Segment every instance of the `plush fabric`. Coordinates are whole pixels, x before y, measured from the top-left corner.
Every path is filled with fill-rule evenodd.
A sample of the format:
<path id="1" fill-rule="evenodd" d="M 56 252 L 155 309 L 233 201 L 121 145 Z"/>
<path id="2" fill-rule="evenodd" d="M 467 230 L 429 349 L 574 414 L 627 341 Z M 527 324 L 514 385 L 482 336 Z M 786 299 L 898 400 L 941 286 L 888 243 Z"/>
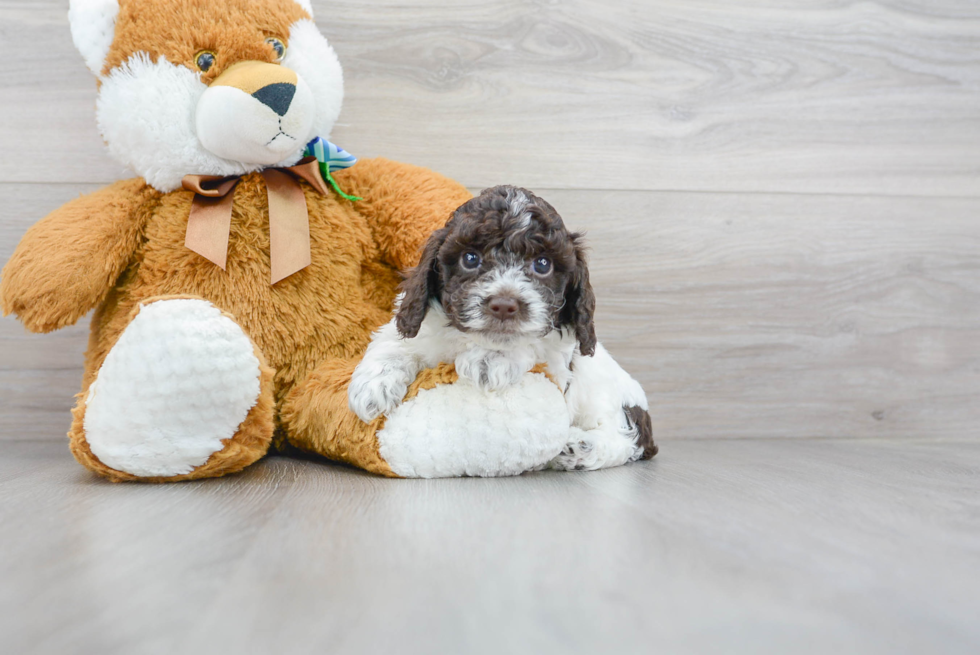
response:
<path id="1" fill-rule="evenodd" d="M 336 54 L 299 4 L 286 0 L 225 0 L 219 3 L 202 0 L 121 0 L 114 21 L 115 37 L 99 70 L 100 93 L 97 102 L 97 122 L 111 155 L 162 192 L 178 189 L 183 175 L 237 175 L 262 169 L 272 162 L 283 167 L 297 163 L 310 139 L 327 136 L 340 112 L 343 98 L 343 73 Z M 213 144 L 218 137 L 201 128 L 226 126 L 232 134 L 247 133 L 257 127 L 247 115 L 267 109 L 256 103 L 237 106 L 232 99 L 207 98 L 210 84 L 235 63 L 247 61 L 275 64 L 277 54 L 265 41 L 266 36 L 283 39 L 287 49 L 282 65 L 300 76 L 300 94 L 315 96 L 315 105 L 296 103 L 288 118 L 295 129 L 306 128 L 292 148 L 278 154 L 276 161 L 260 157 L 256 162 L 228 158 L 205 147 L 199 136 Z M 77 42 L 106 29 L 104 15 L 78 10 L 79 20 L 72 23 Z M 195 65 L 196 56 L 205 49 L 215 55 L 214 67 L 202 72 Z M 222 116 L 202 115 L 202 109 L 224 109 Z M 210 94 L 218 96 L 229 89 L 214 88 Z M 72 0 L 73 12 L 81 0 Z"/>
<path id="2" fill-rule="evenodd" d="M 219 476 L 242 470 L 274 448 L 286 452 L 303 451 L 339 460 L 385 476 L 417 474 L 404 461 L 397 472 L 378 450 L 383 420 L 364 424 L 348 407 L 348 381 L 374 330 L 389 321 L 402 271 L 417 264 L 423 243 L 470 195 L 463 186 L 427 169 L 375 158 L 333 174 L 341 189 L 363 200 L 353 203 L 334 192 L 323 195 L 301 181 L 309 215 L 312 264 L 271 285 L 268 196 L 261 170 L 295 163 L 304 148 L 278 152 L 270 146 L 289 125 L 290 108 L 270 106 L 254 80 L 222 75 L 238 62 L 289 67 L 271 82 L 296 86 L 291 102 L 302 104 L 316 137 L 328 138 L 343 98 L 342 75 L 333 51 L 311 21 L 309 3 L 296 0 L 70 0 L 73 38 L 99 80 L 98 122 L 110 154 L 140 175 L 69 202 L 29 229 L 0 275 L 0 310 L 17 315 L 30 331 L 47 332 L 72 324 L 94 309 L 82 383 L 69 434 L 71 450 L 80 463 L 112 481 L 174 481 Z M 241 176 L 235 189 L 225 271 L 184 245 L 193 194 L 179 187 L 184 175 Z M 567 434 L 568 420 L 552 420 L 567 411 L 559 390 L 536 373 L 530 383 L 551 397 L 541 409 L 524 403 L 520 419 L 508 424 L 505 412 L 496 417 L 493 452 L 507 452 L 506 443 L 523 432 L 555 431 L 555 445 Z M 417 385 L 435 398 L 458 385 L 441 370 L 421 372 Z M 438 474 L 521 472 L 520 462 L 496 463 L 491 458 L 472 470 L 461 466 L 438 467 Z M 405 402 L 424 422 L 447 435 L 440 412 L 419 394 Z M 224 149 L 201 137 L 202 130 L 220 134 L 225 122 L 240 121 L 236 138 L 247 142 Z M 482 404 L 480 393 L 453 391 L 456 407 Z M 232 101 L 203 104 L 200 98 L 213 91 Z M 194 122 L 195 111 L 219 112 L 220 118 Z M 288 48 L 281 58 L 268 40 L 274 37 Z M 426 433 L 427 424 L 409 425 L 411 434 Z M 199 54 L 206 50 L 211 67 L 201 68 Z"/>
<path id="3" fill-rule="evenodd" d="M 70 6 L 69 13 L 73 42 L 83 57 L 86 64 L 93 73 L 98 75 L 102 69 L 114 36 L 114 27 L 119 11 L 118 0 L 77 0 Z"/>
<path id="4" fill-rule="evenodd" d="M 544 364 L 537 365 L 514 385 L 493 393 L 480 393 L 469 380 L 461 380 L 453 364 L 443 364 L 423 371 L 409 387 L 402 404 L 391 413 L 376 420 L 379 452 L 394 473 L 403 477 L 433 478 L 463 476 L 493 477 L 515 475 L 547 464 L 557 456 L 567 442 L 569 415 L 560 390 Z M 500 439 L 501 433 L 510 437 Z M 424 398 L 425 402 L 411 401 Z"/>
<path id="5" fill-rule="evenodd" d="M 76 396 L 77 404 L 72 411 L 73 421 L 69 434 L 71 450 L 80 463 L 112 481 L 170 482 L 221 476 L 238 472 L 268 453 L 273 433 L 275 408 L 273 388 L 274 371 L 268 366 L 261 352 L 252 344 L 252 355 L 258 364 L 258 396 L 242 422 L 233 428 L 231 437 L 220 439 L 220 433 L 184 433 L 171 429 L 169 434 L 159 434 L 163 425 L 143 424 L 155 433 L 141 448 L 141 435 L 125 434 L 103 434 L 96 438 L 124 443 L 126 464 L 137 464 L 129 472 L 110 467 L 94 453 L 86 437 L 87 410 L 93 402 L 91 369 L 87 365 L 83 392 Z M 155 383 L 154 393 L 131 393 L 122 398 L 125 404 L 133 396 L 143 396 L 144 406 L 155 399 L 160 403 L 158 413 L 178 414 L 190 423 L 200 418 L 201 411 L 211 413 L 215 404 L 229 401 L 227 391 L 221 389 L 227 381 L 228 367 L 210 359 L 197 361 L 189 375 L 170 364 L 140 356 L 140 351 L 134 348 L 128 353 L 131 371 L 142 373 L 145 380 Z M 212 444 L 213 451 L 203 463 L 184 473 L 153 474 L 153 470 L 159 471 L 162 463 L 154 461 L 154 453 L 160 451 L 160 441 L 170 441 L 173 448 L 186 445 L 189 440 L 207 441 L 219 437 L 221 444 Z M 207 313 L 210 320 L 219 319 L 226 338 L 236 339 L 234 328 L 227 325 L 236 323 L 235 318 L 224 312 L 216 313 L 200 306 L 214 307 L 200 299 L 182 296 L 167 296 L 147 299 L 135 307 L 128 317 L 128 327 L 132 327 L 145 307 L 151 309 L 160 305 L 187 303 L 197 306 L 195 313 Z M 199 377 L 209 372 L 222 374 L 217 382 L 213 378 L 207 383 L 220 385 L 212 397 L 216 403 L 201 407 Z M 168 453 L 168 465 L 200 455 L 192 442 L 190 449 Z M 123 406 L 117 411 L 131 424 L 126 428 L 139 427 L 139 422 L 132 422 L 131 407 Z M 193 407 L 174 406 L 173 401 L 183 397 L 192 398 Z M 169 397 L 159 394 L 161 380 L 172 385 Z M 150 418 L 152 414 L 144 410 L 136 420 Z M 250 386 L 253 380 L 246 376 L 243 381 Z M 196 331 L 207 336 L 207 327 Z M 143 316 L 148 319 L 155 312 L 151 311 Z M 181 349 L 173 349 L 174 354 L 181 355 Z M 151 372 L 146 369 L 155 365 L 157 370 Z M 124 460 L 114 459 L 117 466 Z"/>
<path id="6" fill-rule="evenodd" d="M 161 56 L 176 64 L 185 64 L 193 69 L 195 55 L 202 49 L 212 49 L 217 56 L 216 67 L 202 76 L 202 82 L 210 83 L 227 63 L 242 61 L 274 61 L 275 55 L 262 40 L 254 38 L 256 27 L 267 35 L 285 38 L 288 48 L 291 24 L 312 17 L 300 4 L 290 1 L 268 0 L 119 0 L 118 15 L 115 20 L 115 35 L 102 69 L 103 74 L 119 66 L 135 52 L 147 52 L 154 61 Z"/>
<path id="7" fill-rule="evenodd" d="M 139 179 L 119 182 L 99 191 L 72 201 L 30 228 L 4 268 L 0 280 L 0 301 L 4 314 L 15 313 L 30 331 L 45 333 L 73 324 L 89 311 L 104 301 L 118 278 L 128 266 L 141 241 L 147 210 L 159 202 L 160 195 Z"/>
<path id="8" fill-rule="evenodd" d="M 189 474 L 232 439 L 260 397 L 263 368 L 259 353 L 236 321 L 203 299 L 168 299 L 142 305 L 104 361 L 97 378 L 81 401 L 85 407 L 83 426 L 90 449 L 105 465 L 145 477 L 163 477 Z"/>
<path id="9" fill-rule="evenodd" d="M 432 230 L 442 226 L 454 208 L 471 196 L 464 187 L 425 169 L 375 158 L 335 175 L 340 184 L 365 200 L 353 204 L 334 195 L 322 196 L 303 183 L 310 212 L 312 265 L 274 286 L 269 285 L 268 211 L 264 184 L 259 174 L 245 175 L 236 191 L 226 272 L 184 247 L 183 242 L 192 194 L 183 190 L 161 195 L 138 180 L 122 182 L 71 202 L 30 229 L 3 271 L 0 293 L 4 313 L 17 313 L 28 328 L 42 333 L 74 323 L 96 305 L 82 391 L 71 435 L 73 450 L 83 463 L 116 480 L 135 477 L 107 471 L 84 442 L 84 397 L 106 357 L 143 302 L 159 297 L 185 296 L 206 299 L 236 319 L 275 373 L 272 400 L 278 412 L 287 394 L 304 381 L 297 394 L 317 392 L 314 402 L 332 407 L 330 416 L 320 416 L 315 427 L 303 422 L 312 410 L 293 405 L 280 422 L 281 440 L 289 440 L 299 448 L 349 462 L 380 473 L 390 472 L 378 456 L 374 432 L 347 409 L 346 387 L 354 360 L 363 352 L 372 331 L 389 320 L 401 269 L 415 265 L 423 241 Z M 263 448 L 252 448 L 252 461 L 265 453 Z M 297 421 L 296 435 L 290 435 L 289 419 Z M 208 468 L 191 477 L 214 475 Z M 266 447 L 273 436 L 265 435 Z"/>

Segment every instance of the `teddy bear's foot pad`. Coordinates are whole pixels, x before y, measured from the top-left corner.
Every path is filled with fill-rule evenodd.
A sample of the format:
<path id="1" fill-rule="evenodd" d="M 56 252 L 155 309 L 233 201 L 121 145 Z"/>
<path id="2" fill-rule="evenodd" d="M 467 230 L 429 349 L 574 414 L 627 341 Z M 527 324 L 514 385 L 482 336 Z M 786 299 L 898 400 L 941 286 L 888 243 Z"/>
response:
<path id="1" fill-rule="evenodd" d="M 144 305 L 111 349 L 87 395 L 84 428 L 91 452 L 106 466 L 140 477 L 183 476 L 206 462 L 212 454 L 225 448 L 223 441 L 232 438 L 259 398 L 261 366 L 250 340 L 235 321 L 203 299 L 169 299 Z"/>
<path id="2" fill-rule="evenodd" d="M 455 383 L 420 391 L 415 398 L 399 406 L 388 415 L 384 427 L 377 435 L 380 454 L 395 473 L 403 477 L 426 478 L 465 476 L 493 477 L 515 475 L 542 467 L 558 455 L 568 439 L 569 419 L 566 403 L 560 390 L 542 374 L 528 373 L 514 386 L 492 392 L 482 391 L 469 380 L 461 378 Z"/>

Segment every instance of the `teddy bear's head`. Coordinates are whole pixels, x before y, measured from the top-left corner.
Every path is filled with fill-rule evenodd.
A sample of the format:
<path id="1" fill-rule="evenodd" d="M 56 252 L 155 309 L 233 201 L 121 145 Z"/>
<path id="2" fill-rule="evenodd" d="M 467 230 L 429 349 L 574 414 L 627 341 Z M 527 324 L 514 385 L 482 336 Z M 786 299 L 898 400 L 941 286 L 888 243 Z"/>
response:
<path id="1" fill-rule="evenodd" d="M 289 166 L 301 159 L 306 144 L 316 137 L 327 137 L 340 112 L 343 95 L 342 71 L 335 53 L 314 24 L 309 0 L 70 0 L 69 20 L 74 43 L 99 81 L 97 111 L 99 128 L 111 154 L 164 193 L 180 187 L 182 178 L 187 174 L 232 176 L 275 166 Z"/>

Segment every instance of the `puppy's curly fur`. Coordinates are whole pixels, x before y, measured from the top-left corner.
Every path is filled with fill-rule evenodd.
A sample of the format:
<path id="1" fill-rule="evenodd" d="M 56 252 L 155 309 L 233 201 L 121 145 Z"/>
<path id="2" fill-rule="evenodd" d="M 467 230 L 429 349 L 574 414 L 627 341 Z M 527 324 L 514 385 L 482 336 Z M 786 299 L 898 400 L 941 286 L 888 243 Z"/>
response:
<path id="1" fill-rule="evenodd" d="M 569 232 L 554 207 L 527 190 L 509 186 L 499 186 L 487 190 L 456 210 L 446 226 L 432 235 L 426 245 L 420 263 L 402 286 L 404 294 L 396 319 L 398 330 L 405 337 L 416 337 L 431 302 L 439 303 L 453 326 L 462 331 L 482 330 L 489 333 L 502 326 L 490 324 L 481 304 L 487 291 L 491 292 L 501 285 L 494 285 L 492 280 L 504 277 L 509 271 L 514 291 L 521 285 L 532 287 L 528 298 L 519 298 L 522 320 L 530 315 L 548 319 L 546 324 L 525 326 L 525 330 L 538 330 L 541 337 L 553 329 L 567 328 L 573 331 L 583 355 L 593 356 L 596 342 L 593 318 L 596 300 L 591 286 L 581 234 Z M 471 270 L 463 266 L 461 259 L 466 252 L 478 254 L 481 264 Z M 544 258 L 551 263 L 546 275 L 535 272 L 534 262 Z"/>
<path id="2" fill-rule="evenodd" d="M 459 375 L 489 392 L 513 385 L 537 363 L 547 364 L 549 374 L 565 392 L 572 418 L 569 444 L 552 465 L 564 469 L 595 469 L 656 455 L 645 396 L 637 383 L 616 363 L 596 340 L 594 322 L 595 297 L 590 283 L 582 236 L 568 231 L 555 208 L 526 189 L 498 185 L 459 207 L 444 228 L 435 232 L 425 245 L 420 264 L 407 275 L 394 319 L 375 334 L 363 360 L 354 373 L 349 392 L 350 407 L 365 422 L 396 408 L 419 369 L 453 362 Z"/>

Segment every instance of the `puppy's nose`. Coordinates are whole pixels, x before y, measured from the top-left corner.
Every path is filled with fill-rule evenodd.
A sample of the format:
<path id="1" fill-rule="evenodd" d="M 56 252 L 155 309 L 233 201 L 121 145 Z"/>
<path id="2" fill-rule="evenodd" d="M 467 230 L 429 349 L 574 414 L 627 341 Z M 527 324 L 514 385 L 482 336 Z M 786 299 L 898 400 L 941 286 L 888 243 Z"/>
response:
<path id="1" fill-rule="evenodd" d="M 490 313 L 499 320 L 504 321 L 515 319 L 518 316 L 519 304 L 516 299 L 509 297 L 495 297 L 490 299 L 487 306 Z"/>
<path id="2" fill-rule="evenodd" d="M 252 94 L 252 96 L 273 110 L 280 116 L 284 116 L 288 111 L 296 91 L 296 85 L 288 83 L 274 83 L 263 87 Z"/>

